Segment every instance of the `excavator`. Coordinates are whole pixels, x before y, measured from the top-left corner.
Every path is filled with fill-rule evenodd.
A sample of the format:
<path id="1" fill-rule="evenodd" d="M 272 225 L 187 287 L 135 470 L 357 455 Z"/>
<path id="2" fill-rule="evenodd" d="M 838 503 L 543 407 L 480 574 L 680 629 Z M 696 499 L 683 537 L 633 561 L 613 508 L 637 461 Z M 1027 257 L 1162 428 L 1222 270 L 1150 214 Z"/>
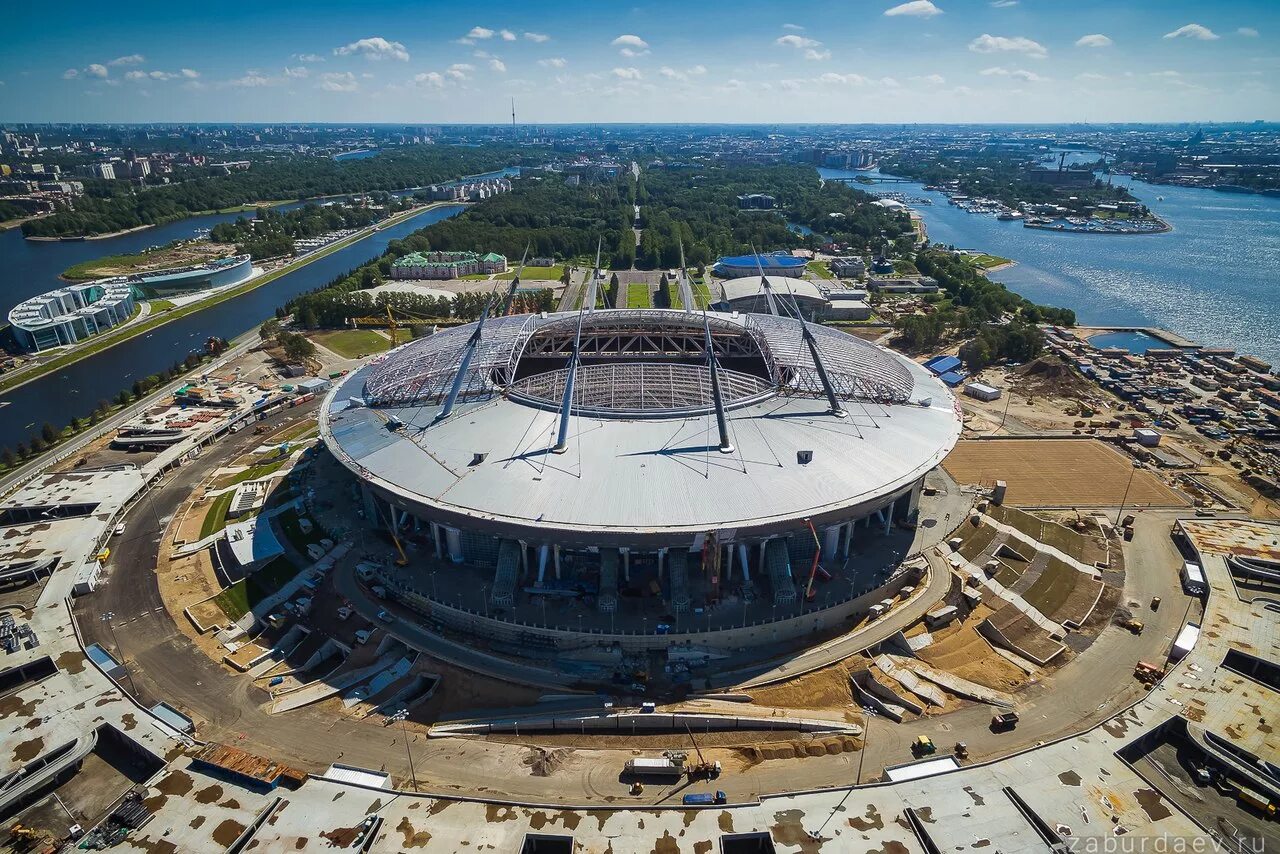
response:
<path id="1" fill-rule="evenodd" d="M 715 779 L 720 776 L 722 769 L 720 761 L 709 762 L 705 759 L 698 746 L 690 728 L 686 722 L 685 728 L 692 744 L 698 761 L 694 763 L 690 763 L 685 766 L 685 773 L 690 781 Z"/>

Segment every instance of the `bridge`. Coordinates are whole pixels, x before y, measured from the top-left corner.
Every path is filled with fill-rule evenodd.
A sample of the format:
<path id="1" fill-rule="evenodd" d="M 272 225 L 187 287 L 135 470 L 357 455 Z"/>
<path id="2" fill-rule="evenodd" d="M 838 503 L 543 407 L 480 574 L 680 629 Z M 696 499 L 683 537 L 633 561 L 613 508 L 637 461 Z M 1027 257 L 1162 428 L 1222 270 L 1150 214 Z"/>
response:
<path id="1" fill-rule="evenodd" d="M 914 183 L 911 179 L 889 176 L 878 175 L 863 175 L 852 177 L 827 177 L 822 180 L 826 181 L 863 184 L 864 183 Z"/>

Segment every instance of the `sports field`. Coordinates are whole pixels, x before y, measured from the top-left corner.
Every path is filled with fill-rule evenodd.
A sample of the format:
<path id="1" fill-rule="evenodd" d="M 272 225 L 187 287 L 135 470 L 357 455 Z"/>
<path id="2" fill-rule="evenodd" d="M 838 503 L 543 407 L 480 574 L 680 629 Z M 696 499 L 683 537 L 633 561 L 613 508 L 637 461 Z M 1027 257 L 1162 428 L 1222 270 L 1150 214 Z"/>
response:
<path id="1" fill-rule="evenodd" d="M 1117 506 L 1123 501 L 1129 508 L 1187 506 L 1188 500 L 1163 484 L 1153 473 L 1144 469 L 1134 470 L 1129 460 L 1119 452 L 1096 440 L 1057 439 L 1028 439 L 1024 440 L 975 440 L 959 442 L 942 465 L 959 483 L 993 485 L 997 479 L 1007 484 L 1005 503 L 1017 506 L 1062 507 Z"/>

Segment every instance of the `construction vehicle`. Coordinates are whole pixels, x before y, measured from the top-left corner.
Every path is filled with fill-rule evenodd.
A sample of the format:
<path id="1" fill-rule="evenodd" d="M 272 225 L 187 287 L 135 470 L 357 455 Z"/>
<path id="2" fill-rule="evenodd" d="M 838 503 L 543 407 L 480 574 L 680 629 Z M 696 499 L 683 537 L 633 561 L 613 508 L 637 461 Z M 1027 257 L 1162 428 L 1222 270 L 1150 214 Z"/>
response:
<path id="1" fill-rule="evenodd" d="M 1148 685 L 1152 684 L 1160 679 L 1164 674 L 1164 668 L 1145 662 L 1139 661 L 1135 667 L 1134 676 L 1140 681 Z"/>
<path id="2" fill-rule="evenodd" d="M 912 752 L 918 756 L 930 755 L 936 752 L 936 747 L 929 736 L 921 735 L 912 742 Z"/>
<path id="3" fill-rule="evenodd" d="M 998 731 L 1013 729 L 1017 724 L 1019 717 L 1015 710 L 1002 710 L 993 714 L 991 720 L 991 729 Z"/>
<path id="4" fill-rule="evenodd" d="M 1150 609 L 1153 611 L 1158 611 L 1161 603 L 1161 598 L 1157 596 L 1158 597 L 1153 597 L 1150 603 Z"/>
<path id="5" fill-rule="evenodd" d="M 819 560 L 821 556 L 821 544 L 815 529 L 811 521 L 807 519 L 803 522 L 809 529 L 813 537 L 815 549 L 805 592 L 805 601 L 813 601 L 815 595 L 814 582 L 819 566 Z"/>
<path id="6" fill-rule="evenodd" d="M 703 755 L 687 722 L 685 728 L 692 744 L 698 761 L 693 764 L 687 765 L 685 770 L 689 780 L 704 779 L 708 780 L 718 778 L 722 770 L 720 761 L 708 762 Z"/>
<path id="7" fill-rule="evenodd" d="M 693 793 L 683 796 L 682 803 L 687 806 L 699 806 L 723 804 L 727 803 L 727 796 L 725 792 L 717 790 L 714 794 L 709 792 L 701 793 Z"/>
<path id="8" fill-rule="evenodd" d="M 667 755 L 660 758 L 636 758 L 627 760 L 624 766 L 624 772 L 633 775 L 675 777 L 681 775 L 684 769 L 683 754 Z"/>
<path id="9" fill-rule="evenodd" d="M 965 742 L 957 742 L 953 750 L 954 754 L 957 758 L 964 759 L 968 757 L 969 753 L 967 745 Z"/>
<path id="10" fill-rule="evenodd" d="M 1121 622 L 1122 627 L 1127 629 L 1136 635 L 1141 635 L 1146 625 L 1140 620 L 1130 617 Z"/>
<path id="11" fill-rule="evenodd" d="M 1236 795 L 1238 802 L 1243 806 L 1250 807 L 1269 818 L 1274 818 L 1277 810 L 1276 804 L 1265 796 L 1245 787 L 1241 786 Z"/>

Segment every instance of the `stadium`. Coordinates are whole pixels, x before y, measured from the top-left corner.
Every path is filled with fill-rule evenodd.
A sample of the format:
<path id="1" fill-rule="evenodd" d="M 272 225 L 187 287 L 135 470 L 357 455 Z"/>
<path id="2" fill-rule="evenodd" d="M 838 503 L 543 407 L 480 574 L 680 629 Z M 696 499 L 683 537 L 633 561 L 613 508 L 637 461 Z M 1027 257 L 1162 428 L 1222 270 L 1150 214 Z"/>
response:
<path id="1" fill-rule="evenodd" d="M 739 651 L 754 644 L 811 637 L 883 597 L 885 583 L 900 576 L 925 476 L 953 448 L 962 427 L 953 395 L 923 368 L 886 349 L 830 328 L 800 321 L 781 299 L 768 301 L 778 314 L 616 309 L 491 317 L 404 344 L 351 374 L 332 390 L 320 414 L 321 436 L 332 454 L 358 481 L 365 515 L 392 539 L 402 559 L 372 569 L 391 597 L 438 624 L 510 644 L 514 649 L 604 642 L 633 650 L 663 650 L 679 643 Z"/>
<path id="2" fill-rule="evenodd" d="M 805 259 L 793 256 L 788 251 L 755 254 L 720 258 L 713 267 L 712 271 L 716 276 L 732 279 L 757 276 L 764 274 L 797 278 L 803 277 L 806 267 Z"/>

